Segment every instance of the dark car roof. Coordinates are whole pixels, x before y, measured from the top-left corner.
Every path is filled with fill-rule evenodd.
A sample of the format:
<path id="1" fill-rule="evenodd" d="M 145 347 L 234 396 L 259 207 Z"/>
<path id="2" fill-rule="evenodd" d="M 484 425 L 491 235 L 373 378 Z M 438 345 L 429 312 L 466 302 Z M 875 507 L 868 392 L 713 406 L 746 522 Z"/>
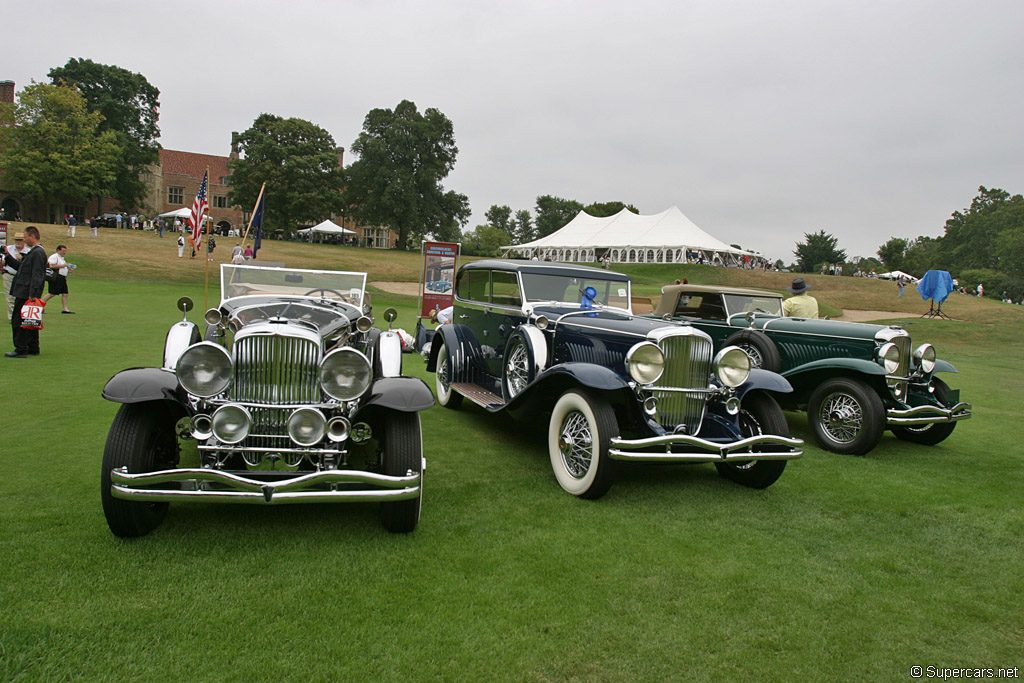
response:
<path id="1" fill-rule="evenodd" d="M 522 259 L 484 259 L 465 263 L 460 270 L 488 269 L 497 269 L 525 273 L 560 275 L 583 277 L 600 277 L 600 279 L 622 281 L 626 282 L 630 280 L 628 275 L 594 267 L 552 262 L 535 261 Z"/>
<path id="2" fill-rule="evenodd" d="M 678 285 L 667 285 L 661 288 L 664 294 L 679 292 L 734 294 L 753 296 L 782 296 L 780 293 L 772 291 L 725 286 L 709 285 L 700 285 L 680 284 Z"/>

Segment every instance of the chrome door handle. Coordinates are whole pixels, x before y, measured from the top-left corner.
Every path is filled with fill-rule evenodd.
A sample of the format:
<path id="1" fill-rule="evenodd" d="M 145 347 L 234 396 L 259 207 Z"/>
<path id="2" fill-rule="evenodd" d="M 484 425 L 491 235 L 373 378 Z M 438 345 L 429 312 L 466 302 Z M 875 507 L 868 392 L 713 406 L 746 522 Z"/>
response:
<path id="1" fill-rule="evenodd" d="M 460 320 L 461 319 L 467 319 L 470 317 L 467 315 L 463 314 L 458 316 Z"/>

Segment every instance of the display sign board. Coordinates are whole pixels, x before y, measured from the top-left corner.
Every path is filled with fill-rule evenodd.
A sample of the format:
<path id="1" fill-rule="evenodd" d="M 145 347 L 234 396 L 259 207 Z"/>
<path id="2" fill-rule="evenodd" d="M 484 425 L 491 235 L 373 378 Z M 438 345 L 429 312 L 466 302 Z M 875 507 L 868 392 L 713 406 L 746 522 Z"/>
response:
<path id="1" fill-rule="evenodd" d="M 420 317 L 424 318 L 429 317 L 432 310 L 439 310 L 452 306 L 454 298 L 454 283 L 457 264 L 461 244 L 455 243 L 433 242 L 423 242 L 421 246 L 423 259 L 423 267 L 421 281 L 421 296 Z"/>
<path id="2" fill-rule="evenodd" d="M 0 221 L 0 245 L 6 245 L 7 243 L 9 228 L 9 222 Z"/>

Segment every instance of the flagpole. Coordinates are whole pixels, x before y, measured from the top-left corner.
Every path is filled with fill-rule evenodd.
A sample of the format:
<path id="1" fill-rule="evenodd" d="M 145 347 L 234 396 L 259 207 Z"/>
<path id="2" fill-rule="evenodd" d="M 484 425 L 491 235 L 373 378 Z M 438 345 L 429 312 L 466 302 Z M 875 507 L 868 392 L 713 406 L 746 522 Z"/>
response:
<path id="1" fill-rule="evenodd" d="M 209 250 L 210 228 L 209 222 L 206 226 L 207 250 L 207 255 L 205 273 L 204 298 L 204 316 L 206 311 L 209 310 L 208 301 L 209 267 L 211 255 Z M 203 214 L 200 218 L 201 224 L 205 220 L 209 210 L 209 165 L 206 169 L 207 193 L 207 200 L 204 204 L 204 210 Z"/>
<path id="2" fill-rule="evenodd" d="M 252 221 L 255 215 L 256 210 L 259 206 L 265 189 L 265 181 L 261 186 L 261 188 L 249 220 L 242 242 L 242 246 L 244 246 L 252 226 Z"/>

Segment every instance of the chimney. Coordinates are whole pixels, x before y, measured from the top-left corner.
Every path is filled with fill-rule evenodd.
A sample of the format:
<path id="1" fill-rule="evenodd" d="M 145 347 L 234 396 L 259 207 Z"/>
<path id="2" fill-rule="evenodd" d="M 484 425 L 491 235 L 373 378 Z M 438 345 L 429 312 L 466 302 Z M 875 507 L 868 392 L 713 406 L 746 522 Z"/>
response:
<path id="1" fill-rule="evenodd" d="M 343 167 L 343 160 L 345 148 L 341 147 L 336 147 L 337 155 L 337 167 L 335 168 L 342 169 Z"/>
<path id="2" fill-rule="evenodd" d="M 239 132 L 231 132 L 231 149 L 230 153 L 229 158 L 237 160 L 239 158 L 238 147 L 238 142 Z"/>
<path id="3" fill-rule="evenodd" d="M 14 103 L 15 84 L 14 81 L 9 80 L 0 81 L 0 103 Z"/>

